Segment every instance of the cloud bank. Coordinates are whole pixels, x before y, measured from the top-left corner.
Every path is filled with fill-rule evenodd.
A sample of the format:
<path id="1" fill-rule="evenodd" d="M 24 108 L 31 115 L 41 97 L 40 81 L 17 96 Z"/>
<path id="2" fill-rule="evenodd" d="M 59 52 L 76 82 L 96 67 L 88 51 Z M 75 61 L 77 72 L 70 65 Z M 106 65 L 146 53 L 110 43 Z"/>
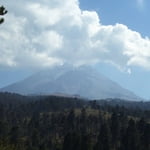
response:
<path id="1" fill-rule="evenodd" d="M 121 24 L 109 25 L 103 25 L 98 14 L 94 11 L 81 10 L 79 6 L 79 0 L 40 0 L 35 2 L 34 0 L 27 1 L 23 0 L 19 1 L 15 0 L 12 2 L 1 1 L 9 11 L 5 23 L 0 26 L 0 68 L 17 67 L 38 68 L 49 67 L 54 65 L 65 64 L 65 63 L 77 66 L 88 64 L 93 64 L 102 62 L 106 63 L 110 63 L 123 70 L 128 69 L 132 66 L 139 66 L 150 70 L 150 39 L 147 37 L 143 38 L 139 33 L 130 29 L 125 25 Z"/>

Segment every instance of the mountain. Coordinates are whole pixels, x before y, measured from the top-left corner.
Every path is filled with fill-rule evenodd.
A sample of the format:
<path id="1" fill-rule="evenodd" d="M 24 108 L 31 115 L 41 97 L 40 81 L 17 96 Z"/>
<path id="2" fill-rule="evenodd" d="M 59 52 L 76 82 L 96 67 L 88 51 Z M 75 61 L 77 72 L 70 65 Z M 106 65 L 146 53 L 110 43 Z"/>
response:
<path id="1" fill-rule="evenodd" d="M 52 68 L 48 70 L 44 70 L 40 72 L 36 73 L 29 77 L 23 80 L 16 83 L 10 85 L 1 89 L 0 91 L 4 91 L 17 93 L 22 94 L 29 95 L 33 94 L 38 95 L 60 94 L 75 95 L 79 95 L 86 98 L 93 99 L 115 98 L 117 98 L 129 100 L 139 100 L 140 98 L 133 93 L 128 90 L 121 87 L 121 86 L 109 79 L 92 68 L 86 66 L 78 67 L 64 66 L 60 66 L 58 67 Z"/>

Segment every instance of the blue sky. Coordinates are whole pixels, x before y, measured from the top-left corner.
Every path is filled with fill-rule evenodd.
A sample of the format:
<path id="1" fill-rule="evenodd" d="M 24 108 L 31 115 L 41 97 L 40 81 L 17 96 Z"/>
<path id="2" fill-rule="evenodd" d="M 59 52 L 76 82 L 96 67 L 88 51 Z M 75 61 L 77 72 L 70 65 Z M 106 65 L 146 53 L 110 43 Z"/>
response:
<path id="1" fill-rule="evenodd" d="M 29 3 L 24 0 L 21 0 L 17 5 L 7 0 L 2 0 L 2 3 L 8 8 L 9 12 L 3 25 L 1 25 L 0 34 L 0 43 L 2 46 L 0 50 L 1 57 L 0 60 L 0 87 L 4 86 L 22 79 L 35 72 L 46 67 L 67 63 L 77 66 L 87 64 L 93 64 L 101 72 L 124 87 L 132 91 L 138 95 L 145 98 L 150 99 L 150 78 L 149 80 L 150 72 L 150 29 L 149 31 L 150 23 L 149 17 L 150 11 L 150 1 L 146 0 L 122 0 L 124 1 L 117 0 L 113 1 L 107 0 L 91 0 L 93 1 L 83 0 L 78 1 L 76 0 L 62 0 L 62 2 L 58 2 L 57 0 L 53 0 L 49 2 L 46 0 L 35 3 L 34 0 Z M 24 7 L 22 9 L 22 3 L 24 3 Z M 49 13 L 53 15 L 48 16 Z M 16 7 L 19 9 L 14 9 Z"/>

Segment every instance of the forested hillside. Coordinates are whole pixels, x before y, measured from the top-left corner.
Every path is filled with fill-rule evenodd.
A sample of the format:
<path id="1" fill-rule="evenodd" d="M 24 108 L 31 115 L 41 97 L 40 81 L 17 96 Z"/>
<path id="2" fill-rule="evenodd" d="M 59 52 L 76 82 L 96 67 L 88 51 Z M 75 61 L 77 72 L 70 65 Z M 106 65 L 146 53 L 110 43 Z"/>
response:
<path id="1" fill-rule="evenodd" d="M 131 102 L 119 100 L 111 99 L 113 100 L 86 101 L 81 99 L 51 96 L 23 96 L 15 94 L 5 93 L 0 93 L 0 150 L 150 150 L 150 102 Z"/>

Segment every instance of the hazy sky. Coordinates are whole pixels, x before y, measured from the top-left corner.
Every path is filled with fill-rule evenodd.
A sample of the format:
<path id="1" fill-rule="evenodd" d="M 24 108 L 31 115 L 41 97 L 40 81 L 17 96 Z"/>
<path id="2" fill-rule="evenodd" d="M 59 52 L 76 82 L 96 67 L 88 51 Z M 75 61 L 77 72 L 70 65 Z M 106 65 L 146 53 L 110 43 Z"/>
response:
<path id="1" fill-rule="evenodd" d="M 141 96 L 150 99 L 150 29 L 149 31 L 150 23 L 149 17 L 150 11 L 150 1 L 146 0 L 117 0 L 113 1 L 107 0 L 60 0 L 41 0 L 37 1 L 33 0 L 28 1 L 22 0 L 17 1 L 17 0 L 10 1 L 6 0 L 2 0 L 1 3 L 8 9 L 9 13 L 7 14 L 5 23 L 0 26 L 0 87 L 21 79 L 34 72 L 44 68 L 50 67 L 54 65 L 67 64 L 78 66 L 86 64 L 93 65 L 104 74 L 120 84 L 124 87 L 129 89 Z"/>

